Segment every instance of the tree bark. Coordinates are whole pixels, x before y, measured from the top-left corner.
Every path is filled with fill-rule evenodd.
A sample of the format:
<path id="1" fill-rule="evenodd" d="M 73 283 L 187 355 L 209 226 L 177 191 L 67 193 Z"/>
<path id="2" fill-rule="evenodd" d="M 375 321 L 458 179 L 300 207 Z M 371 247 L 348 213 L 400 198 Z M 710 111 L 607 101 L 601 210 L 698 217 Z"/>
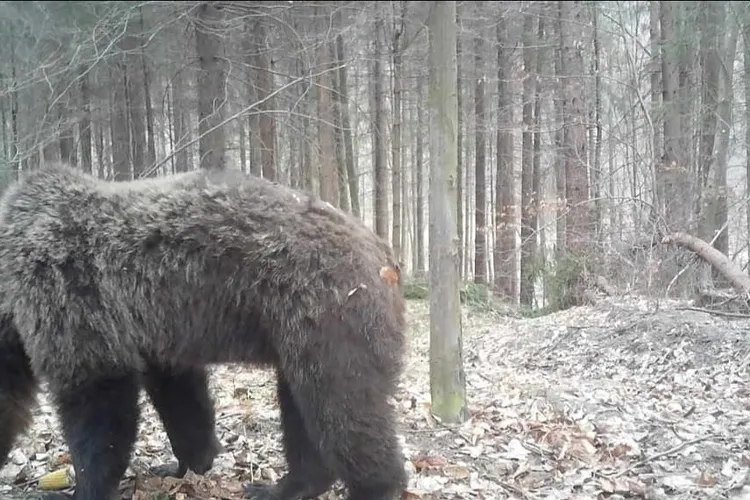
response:
<path id="1" fill-rule="evenodd" d="M 429 38 L 430 112 L 430 147 L 432 164 L 429 196 L 430 218 L 430 381 L 433 413 L 447 423 L 463 422 L 468 418 L 462 350 L 461 316 L 459 290 L 460 277 L 459 272 L 458 241 L 456 229 L 456 182 L 458 157 L 456 139 L 458 117 L 456 87 L 457 79 L 455 1 L 434 2 L 430 15 L 428 32 Z"/>
<path id="2" fill-rule="evenodd" d="M 487 224 L 485 212 L 486 208 L 486 187 L 485 180 L 486 158 L 485 129 L 485 84 L 486 80 L 484 70 L 484 41 L 480 32 L 475 38 L 475 124 L 475 198 L 476 202 L 475 213 L 475 249 L 474 282 L 478 284 L 486 284 L 486 254 L 487 250 L 486 233 Z"/>
<path id="3" fill-rule="evenodd" d="M 336 38 L 337 58 L 341 66 L 338 71 L 339 83 L 339 88 L 341 99 L 341 111 L 345 153 L 346 161 L 346 169 L 350 195 L 352 212 L 357 218 L 361 217 L 358 177 L 354 163 L 353 143 L 349 105 L 349 93 L 347 79 L 347 67 L 342 63 L 346 60 L 343 39 L 342 35 L 339 33 Z"/>
<path id="4" fill-rule="evenodd" d="M 80 80 L 80 89 L 82 117 L 79 123 L 79 133 L 81 144 L 81 164 L 83 171 L 89 174 L 93 174 L 92 153 L 91 106 L 90 78 L 86 71 L 86 66 L 84 65 L 79 68 Z"/>
<path id="5" fill-rule="evenodd" d="M 737 289 L 746 294 L 750 292 L 750 277 L 736 264 L 721 252 L 713 247 L 708 243 L 694 236 L 685 233 L 677 232 L 665 236 L 662 240 L 662 244 L 675 244 L 689 249 L 694 252 L 712 266 Z"/>
<path id="6" fill-rule="evenodd" d="M 199 63 L 198 90 L 198 99 L 199 121 L 198 126 L 200 167 L 206 169 L 225 169 L 226 140 L 223 124 L 226 112 L 226 66 L 223 43 L 218 33 L 220 29 L 223 15 L 220 4 L 212 2 L 205 2 L 198 7 L 198 18 L 196 22 L 196 46 Z"/>
<path id="7" fill-rule="evenodd" d="M 267 111 L 275 109 L 274 99 L 270 97 L 273 91 L 273 80 L 270 70 L 270 65 L 263 17 L 255 22 L 253 30 L 253 62 L 256 69 L 257 81 L 256 86 L 259 103 L 258 110 L 259 137 L 260 141 L 261 172 L 263 177 L 273 181 L 277 180 L 276 151 L 276 125 L 274 117 Z"/>
<path id="8" fill-rule="evenodd" d="M 535 16 L 530 13 L 525 13 L 522 38 L 523 46 L 523 63 L 524 73 L 522 103 L 522 120 L 523 124 L 522 139 L 521 216 L 521 273 L 519 298 L 522 305 L 531 306 L 534 298 L 534 283 L 533 272 L 536 249 L 536 235 L 535 230 L 537 217 L 535 207 L 535 194 L 533 190 L 533 113 L 535 86 L 534 72 L 536 71 L 535 48 L 534 34 L 536 30 L 535 21 Z"/>
<path id="9" fill-rule="evenodd" d="M 517 267 L 516 262 L 515 205 L 515 191 L 513 157 L 513 105 L 510 86 L 511 72 L 511 56 L 512 50 L 509 45 L 506 21 L 502 16 L 498 21 L 497 32 L 498 95 L 497 130 L 497 160 L 495 216 L 496 224 L 496 245 L 494 250 L 495 288 L 499 295 L 515 300 Z"/>
<path id="10" fill-rule="evenodd" d="M 380 31 L 382 22 L 379 18 L 375 24 L 374 64 L 372 78 L 374 82 L 374 117 L 372 130 L 374 136 L 373 140 L 375 160 L 374 169 L 375 198 L 374 202 L 375 206 L 374 212 L 375 216 L 375 233 L 388 240 L 387 183 L 385 155 L 385 142 L 383 136 L 384 129 L 383 90 L 383 78 L 381 68 L 381 50 Z"/>
<path id="11" fill-rule="evenodd" d="M 670 228 L 679 229 L 687 225 L 686 199 L 688 170 L 685 165 L 682 152 L 680 104 L 679 95 L 679 69 L 676 52 L 673 47 L 675 32 L 675 20 L 674 11 L 679 5 L 666 0 L 660 0 L 660 15 L 662 75 L 663 92 L 662 99 L 665 110 L 664 133 L 664 158 L 657 171 L 658 193 L 660 212 Z"/>
<path id="12" fill-rule="evenodd" d="M 584 255 L 590 243 L 590 207 L 588 202 L 589 184 L 585 159 L 587 156 L 585 87 L 583 79 L 583 38 L 580 27 L 584 25 L 582 1 L 561 1 L 561 14 L 562 46 L 564 62 L 564 89 L 565 95 L 564 118 L 564 141 L 567 214 L 565 229 L 566 250 Z"/>

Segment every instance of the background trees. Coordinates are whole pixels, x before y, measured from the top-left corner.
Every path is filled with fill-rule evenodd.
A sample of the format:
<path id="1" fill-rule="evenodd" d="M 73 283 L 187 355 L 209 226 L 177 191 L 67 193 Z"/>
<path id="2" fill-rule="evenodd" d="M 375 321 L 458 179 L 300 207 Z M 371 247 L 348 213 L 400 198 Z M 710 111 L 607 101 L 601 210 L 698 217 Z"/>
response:
<path id="1" fill-rule="evenodd" d="M 457 6 L 458 95 L 456 228 L 465 293 L 486 291 L 525 309 L 555 309 L 581 302 L 591 288 L 678 294 L 721 281 L 679 250 L 658 245 L 663 236 L 679 230 L 701 238 L 744 267 L 750 255 L 750 225 L 747 97 L 750 12 L 743 2 L 518 2 L 459 2 Z M 437 164 L 425 142 L 434 127 L 429 117 L 428 28 L 429 2 L 79 2 L 6 2 L 0 5 L 0 171 L 3 183 L 46 162 L 63 159 L 105 178 L 127 179 L 210 166 L 241 169 L 314 192 L 358 216 L 391 241 L 412 283 L 420 284 L 427 269 L 429 176 Z"/>

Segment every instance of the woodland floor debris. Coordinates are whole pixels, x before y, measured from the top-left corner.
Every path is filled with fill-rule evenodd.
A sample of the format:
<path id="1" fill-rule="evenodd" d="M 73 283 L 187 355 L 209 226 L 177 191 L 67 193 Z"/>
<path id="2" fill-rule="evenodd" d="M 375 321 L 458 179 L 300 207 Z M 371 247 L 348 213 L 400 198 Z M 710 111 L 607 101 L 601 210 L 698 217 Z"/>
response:
<path id="1" fill-rule="evenodd" d="M 747 382 L 750 366 L 750 319 L 737 319 L 677 308 L 678 303 L 623 297 L 603 300 L 594 307 L 582 307 L 534 319 L 518 319 L 464 307 L 464 358 L 471 418 L 464 425 L 447 427 L 436 421 L 429 413 L 428 308 L 426 301 L 409 302 L 410 346 L 406 371 L 396 400 L 411 480 L 405 499 L 596 498 L 750 498 L 750 391 Z M 231 366 L 215 369 L 212 379 L 220 438 L 225 448 L 208 477 L 189 475 L 182 480 L 162 480 L 141 474 L 148 465 L 172 459 L 166 436 L 150 404 L 145 404 L 133 464 L 122 484 L 123 498 L 240 499 L 241 482 L 249 479 L 274 480 L 285 472 L 272 372 Z M 51 406 L 42 393 L 32 429 L 22 437 L 0 474 L 0 498 L 12 498 L 24 485 L 34 489 L 39 476 L 64 466 L 69 459 Z M 321 498 L 344 498 L 341 487 Z"/>

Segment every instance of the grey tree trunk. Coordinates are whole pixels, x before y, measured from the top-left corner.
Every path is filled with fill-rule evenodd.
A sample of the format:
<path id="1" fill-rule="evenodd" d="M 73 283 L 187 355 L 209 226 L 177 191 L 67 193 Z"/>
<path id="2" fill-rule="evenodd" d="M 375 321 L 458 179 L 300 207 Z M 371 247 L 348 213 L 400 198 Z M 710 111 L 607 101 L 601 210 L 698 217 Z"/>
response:
<path id="1" fill-rule="evenodd" d="M 223 169 L 225 165 L 226 140 L 223 126 L 220 125 L 224 120 L 226 112 L 226 79 L 225 60 L 222 40 L 219 33 L 222 14 L 217 5 L 210 3 L 204 3 L 198 9 L 198 17 L 196 24 L 196 46 L 199 63 L 198 90 L 198 99 L 199 121 L 198 125 L 199 137 L 199 161 L 201 168 L 214 169 Z"/>
<path id="2" fill-rule="evenodd" d="M 462 336 L 459 288 L 460 283 L 458 245 L 456 222 L 456 184 L 458 155 L 456 139 L 458 111 L 457 106 L 456 1 L 434 2 L 429 22 L 429 63 L 430 83 L 429 88 L 430 153 L 432 168 L 430 174 L 429 206 L 430 232 L 429 238 L 430 286 L 430 377 L 432 412 L 445 422 L 463 422 L 468 416 L 462 353 Z"/>

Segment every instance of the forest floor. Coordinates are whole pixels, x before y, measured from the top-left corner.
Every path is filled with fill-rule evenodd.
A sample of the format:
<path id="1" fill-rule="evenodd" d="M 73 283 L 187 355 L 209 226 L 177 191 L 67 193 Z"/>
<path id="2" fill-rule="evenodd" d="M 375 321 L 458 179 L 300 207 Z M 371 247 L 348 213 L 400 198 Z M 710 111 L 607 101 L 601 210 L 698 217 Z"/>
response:
<path id="1" fill-rule="evenodd" d="M 750 360 L 750 319 L 727 318 L 680 307 L 687 304 L 622 297 L 537 318 L 521 319 L 465 307 L 463 311 L 465 372 L 471 418 L 461 426 L 447 426 L 436 421 L 429 413 L 428 306 L 425 301 L 409 301 L 409 359 L 396 402 L 411 481 L 405 499 L 600 498 L 750 498 L 750 390 L 747 383 Z M 273 377 L 270 372 L 233 366 L 217 368 L 212 379 L 220 438 L 225 447 L 209 476 L 165 481 L 138 473 L 145 466 L 172 459 L 167 438 L 150 404 L 145 406 L 133 463 L 123 482 L 123 498 L 144 499 L 238 498 L 241 482 L 247 479 L 274 480 L 284 472 Z M 0 484 L 14 483 L 34 488 L 36 478 L 66 462 L 65 450 L 52 409 L 42 394 L 33 427 L 20 441 L 0 474 Z M 339 488 L 320 498 L 344 498 Z M 10 488 L 0 486 L 0 498 L 10 498 Z"/>

